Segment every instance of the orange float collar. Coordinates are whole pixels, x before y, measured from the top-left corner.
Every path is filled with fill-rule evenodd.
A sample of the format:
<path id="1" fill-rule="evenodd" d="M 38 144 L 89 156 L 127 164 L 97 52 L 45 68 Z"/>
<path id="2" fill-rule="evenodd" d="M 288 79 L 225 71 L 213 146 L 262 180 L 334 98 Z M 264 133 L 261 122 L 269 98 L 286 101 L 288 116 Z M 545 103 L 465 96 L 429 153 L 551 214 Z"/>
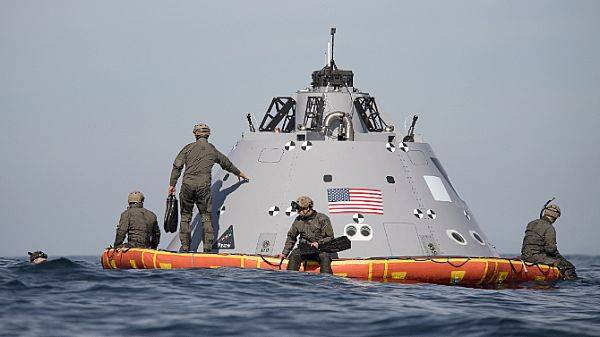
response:
<path id="1" fill-rule="evenodd" d="M 540 264 L 531 264 L 519 259 L 513 259 L 489 257 L 436 257 L 416 258 L 412 257 L 402 258 L 340 259 L 335 259 L 332 263 L 333 274 L 338 276 L 372 281 L 410 283 L 431 283 L 438 284 L 486 287 L 527 282 L 552 281 L 560 279 L 561 275 L 556 267 Z M 235 268 L 262 269 L 285 269 L 288 261 L 273 257 L 255 255 L 229 254 L 181 253 L 138 248 L 122 249 L 111 249 L 104 250 L 100 260 L 105 269 L 174 269 L 230 267 Z M 301 270 L 309 272 L 319 272 L 318 262 L 309 262 Z"/>

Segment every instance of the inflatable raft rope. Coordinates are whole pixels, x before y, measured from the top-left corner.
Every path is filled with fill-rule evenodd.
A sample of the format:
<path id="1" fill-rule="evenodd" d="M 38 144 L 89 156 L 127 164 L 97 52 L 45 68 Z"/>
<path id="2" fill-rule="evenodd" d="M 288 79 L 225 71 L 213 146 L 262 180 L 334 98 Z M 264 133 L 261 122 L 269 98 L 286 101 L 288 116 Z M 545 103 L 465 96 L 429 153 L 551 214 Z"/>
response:
<path id="1" fill-rule="evenodd" d="M 334 259 L 332 265 L 333 275 L 357 279 L 385 282 L 414 283 L 428 283 L 449 285 L 478 286 L 486 287 L 527 282 L 553 281 L 561 278 L 558 268 L 542 264 L 531 264 L 518 259 L 479 257 L 406 257 L 380 258 L 359 259 Z M 149 249 L 133 248 L 118 249 L 108 248 L 103 253 L 101 258 L 102 266 L 106 269 L 168 269 L 232 267 L 236 268 L 277 270 L 287 268 L 287 261 L 271 256 L 213 253 L 181 253 Z M 318 262 L 308 262 L 300 269 L 309 272 L 319 272 Z"/>

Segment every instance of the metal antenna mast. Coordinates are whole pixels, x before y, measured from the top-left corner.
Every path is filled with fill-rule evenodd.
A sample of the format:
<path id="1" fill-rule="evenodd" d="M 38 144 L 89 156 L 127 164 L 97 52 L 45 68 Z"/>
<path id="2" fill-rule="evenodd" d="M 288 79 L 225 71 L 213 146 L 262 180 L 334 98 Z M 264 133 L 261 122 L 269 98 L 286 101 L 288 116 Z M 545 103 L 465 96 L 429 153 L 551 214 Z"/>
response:
<path id="1" fill-rule="evenodd" d="M 332 69 L 337 69 L 337 67 L 334 60 L 334 36 L 336 32 L 336 28 L 335 27 L 331 27 L 331 57 L 330 62 Z"/>

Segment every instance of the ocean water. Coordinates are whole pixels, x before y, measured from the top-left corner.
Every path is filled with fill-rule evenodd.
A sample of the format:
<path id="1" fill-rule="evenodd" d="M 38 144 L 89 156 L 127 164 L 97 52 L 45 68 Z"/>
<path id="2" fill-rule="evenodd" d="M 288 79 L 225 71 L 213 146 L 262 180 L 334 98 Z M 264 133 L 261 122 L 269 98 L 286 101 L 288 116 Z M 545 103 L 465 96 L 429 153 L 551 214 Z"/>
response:
<path id="1" fill-rule="evenodd" d="M 560 281 L 548 286 L 527 285 L 516 289 L 480 289 L 424 284 L 398 284 L 370 282 L 297 272 L 235 269 L 177 270 L 103 270 L 97 257 L 73 257 L 52 259 L 46 264 L 35 266 L 27 264 L 24 259 L 0 258 L 0 336 L 234 336 L 540 336 L 600 336 L 600 259 L 595 256 L 571 256 L 582 279 L 574 281 Z"/>

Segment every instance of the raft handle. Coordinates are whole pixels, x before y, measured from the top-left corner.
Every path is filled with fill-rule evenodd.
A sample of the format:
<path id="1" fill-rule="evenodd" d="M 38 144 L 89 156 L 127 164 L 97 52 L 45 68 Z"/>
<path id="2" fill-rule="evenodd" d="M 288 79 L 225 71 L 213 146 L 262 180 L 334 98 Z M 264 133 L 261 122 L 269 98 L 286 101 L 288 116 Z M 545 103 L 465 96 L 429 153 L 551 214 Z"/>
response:
<path id="1" fill-rule="evenodd" d="M 266 258 L 262 255 L 257 255 L 260 256 L 263 261 L 269 265 L 274 267 L 278 267 L 279 270 L 281 270 L 281 266 L 284 259 L 285 258 L 281 258 L 280 263 L 278 264 L 274 264 L 265 259 Z"/>

